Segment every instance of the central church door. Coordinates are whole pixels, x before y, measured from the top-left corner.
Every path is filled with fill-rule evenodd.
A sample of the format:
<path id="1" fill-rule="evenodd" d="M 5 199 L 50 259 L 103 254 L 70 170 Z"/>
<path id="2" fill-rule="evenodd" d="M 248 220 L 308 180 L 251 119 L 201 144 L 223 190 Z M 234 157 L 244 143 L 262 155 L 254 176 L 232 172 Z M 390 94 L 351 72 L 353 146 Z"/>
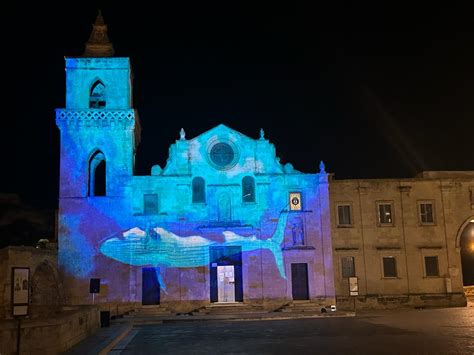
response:
<path id="1" fill-rule="evenodd" d="M 242 258 L 242 249 L 238 246 L 212 246 L 209 248 L 210 256 L 210 302 L 243 302 Z"/>
<path id="2" fill-rule="evenodd" d="M 227 265 L 225 266 L 217 266 L 218 288 L 218 302 L 235 302 L 235 284 L 234 265 Z"/>

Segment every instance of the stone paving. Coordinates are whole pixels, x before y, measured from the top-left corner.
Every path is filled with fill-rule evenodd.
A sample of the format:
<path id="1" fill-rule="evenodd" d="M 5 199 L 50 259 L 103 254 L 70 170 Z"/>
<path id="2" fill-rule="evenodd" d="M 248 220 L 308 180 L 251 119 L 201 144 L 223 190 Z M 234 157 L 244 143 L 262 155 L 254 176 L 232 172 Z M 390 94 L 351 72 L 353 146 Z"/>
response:
<path id="1" fill-rule="evenodd" d="M 293 354 L 444 354 L 474 354 L 474 307 L 459 308 L 383 311 L 359 313 L 354 317 L 338 317 L 262 320 L 254 319 L 214 320 L 190 322 L 174 321 L 166 321 L 161 324 L 149 325 L 137 325 L 110 349 L 109 354 Z M 104 348 L 96 348 L 96 354 Z"/>
<path id="2" fill-rule="evenodd" d="M 344 353 L 357 354 L 474 354 L 474 308 L 450 308 L 452 309 L 407 310 L 360 314 L 356 317 L 246 321 L 213 321 L 198 323 L 183 322 L 179 323 L 164 323 L 160 325 L 139 326 L 117 347 L 110 353 L 117 354 L 220 354 L 224 353 L 235 354 L 313 354 L 317 353 L 334 354 Z"/>

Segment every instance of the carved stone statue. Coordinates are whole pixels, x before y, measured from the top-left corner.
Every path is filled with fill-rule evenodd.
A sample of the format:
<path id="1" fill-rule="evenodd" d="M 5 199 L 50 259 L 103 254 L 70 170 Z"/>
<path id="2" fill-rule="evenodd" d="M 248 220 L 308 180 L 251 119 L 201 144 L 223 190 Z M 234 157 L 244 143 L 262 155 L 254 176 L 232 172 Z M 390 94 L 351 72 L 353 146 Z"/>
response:
<path id="1" fill-rule="evenodd" d="M 185 139 L 186 134 L 183 128 L 181 128 L 180 133 L 180 140 L 185 140 L 186 138 Z"/>
<path id="2" fill-rule="evenodd" d="M 325 163 L 324 165 L 323 161 L 320 161 L 319 167 L 320 169 L 320 173 L 326 173 L 325 168 Z"/>
<path id="3" fill-rule="evenodd" d="M 266 138 L 264 137 L 265 135 L 265 133 L 262 127 L 260 130 L 260 139 L 262 140 Z"/>
<path id="4" fill-rule="evenodd" d="M 304 245 L 304 232 L 301 221 L 297 221 L 299 222 L 293 223 L 292 230 L 293 245 Z"/>

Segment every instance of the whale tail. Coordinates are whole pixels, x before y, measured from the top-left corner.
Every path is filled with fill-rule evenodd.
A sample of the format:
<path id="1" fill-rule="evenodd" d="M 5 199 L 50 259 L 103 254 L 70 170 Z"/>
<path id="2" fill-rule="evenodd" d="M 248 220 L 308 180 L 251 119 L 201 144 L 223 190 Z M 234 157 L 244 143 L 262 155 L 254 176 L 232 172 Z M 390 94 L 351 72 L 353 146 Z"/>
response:
<path id="1" fill-rule="evenodd" d="M 265 247 L 269 249 L 272 253 L 275 259 L 276 265 L 282 278 L 286 279 L 286 273 L 284 267 L 282 250 L 281 245 L 284 239 L 284 234 L 287 222 L 287 218 L 289 213 L 288 211 L 284 212 L 281 212 L 279 220 L 274 233 L 271 238 L 266 241 Z"/>
<path id="2" fill-rule="evenodd" d="M 162 291 L 166 294 L 168 294 L 166 286 L 161 275 L 163 269 L 159 267 L 155 268 L 157 269 L 156 275 L 158 283 L 159 283 L 160 289 Z"/>

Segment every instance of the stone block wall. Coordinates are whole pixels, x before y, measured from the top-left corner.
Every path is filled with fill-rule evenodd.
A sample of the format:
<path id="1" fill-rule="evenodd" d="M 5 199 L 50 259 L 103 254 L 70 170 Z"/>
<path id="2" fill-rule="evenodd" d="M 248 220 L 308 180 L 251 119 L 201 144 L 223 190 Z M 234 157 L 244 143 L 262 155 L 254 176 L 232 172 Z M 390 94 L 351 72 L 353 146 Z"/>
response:
<path id="1" fill-rule="evenodd" d="M 0 250 L 0 319 L 7 319 L 12 317 L 11 282 L 12 267 L 30 267 L 30 303 L 33 305 L 42 305 L 56 306 L 63 303 L 63 290 L 57 269 L 57 251 L 53 250 L 34 248 L 35 247 L 10 246 Z"/>
<path id="2" fill-rule="evenodd" d="M 333 257 L 337 299 L 339 308 L 354 307 L 354 298 L 349 297 L 349 287 L 348 278 L 342 276 L 342 258 L 346 256 L 354 257 L 355 275 L 358 279 L 359 295 L 355 299 L 356 306 L 364 308 L 387 308 L 405 306 L 421 307 L 428 306 L 462 306 L 466 303 L 463 291 L 458 237 L 460 228 L 474 215 L 470 202 L 470 187 L 474 185 L 474 174 L 458 176 L 430 173 L 413 179 L 340 180 L 330 182 L 331 220 L 333 243 Z M 426 201 L 433 205 L 434 222 L 429 224 L 420 221 L 420 204 Z M 378 206 L 379 203 L 392 205 L 392 223 L 383 225 L 380 223 Z M 439 272 L 437 276 L 427 276 L 425 268 L 425 259 L 428 255 L 437 257 Z M 385 277 L 383 270 L 383 257 L 393 257 L 396 261 L 396 277 Z M 338 205 L 350 205 L 351 224 L 341 226 L 338 219 Z"/>
<path id="3" fill-rule="evenodd" d="M 57 354 L 62 353 L 90 335 L 100 327 L 100 315 L 98 306 L 76 306 L 74 307 L 64 307 L 56 313 L 40 319 L 36 318 L 26 318 L 21 320 L 20 337 L 20 354 Z M 0 353 L 5 354 L 12 354 L 17 352 L 18 320 L 4 320 L 0 322 Z"/>

